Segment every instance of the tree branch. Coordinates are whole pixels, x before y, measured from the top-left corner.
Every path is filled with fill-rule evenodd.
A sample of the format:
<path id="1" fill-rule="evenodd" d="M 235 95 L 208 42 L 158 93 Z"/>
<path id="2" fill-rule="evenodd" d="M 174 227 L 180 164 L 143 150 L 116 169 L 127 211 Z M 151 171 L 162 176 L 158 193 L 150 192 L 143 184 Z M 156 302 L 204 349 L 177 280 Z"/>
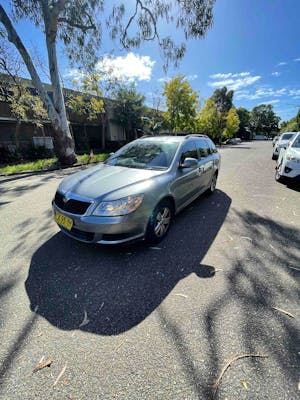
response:
<path id="1" fill-rule="evenodd" d="M 145 6 L 144 5 L 141 0 L 136 0 L 136 8 L 134 13 L 130 18 L 125 28 L 121 41 L 124 47 L 128 47 L 125 43 L 125 38 L 127 37 L 127 33 L 130 26 L 134 20 L 137 14 L 139 6 L 146 14 L 150 15 L 149 16 L 152 21 L 154 29 L 154 32 L 152 36 L 147 38 L 147 37 L 142 38 L 147 41 L 150 41 L 155 39 L 155 37 L 159 38 L 157 30 L 157 22 L 155 17 L 149 8 Z"/>
<path id="2" fill-rule="evenodd" d="M 65 23 L 75 28 L 77 28 L 81 30 L 85 33 L 87 31 L 91 29 L 94 29 L 95 31 L 96 27 L 95 24 L 93 24 L 86 26 L 85 25 L 74 22 L 73 21 L 63 17 L 61 17 L 56 20 L 59 22 Z"/>
<path id="3" fill-rule="evenodd" d="M 20 54 L 30 74 L 33 83 L 36 88 L 40 94 L 41 97 L 49 114 L 50 119 L 52 120 L 54 124 L 57 124 L 59 120 L 59 116 L 56 111 L 52 102 L 47 92 L 42 83 L 34 66 L 31 58 L 28 52 L 17 33 L 4 9 L 0 3 L 0 21 L 6 29 L 9 41 L 16 47 Z"/>

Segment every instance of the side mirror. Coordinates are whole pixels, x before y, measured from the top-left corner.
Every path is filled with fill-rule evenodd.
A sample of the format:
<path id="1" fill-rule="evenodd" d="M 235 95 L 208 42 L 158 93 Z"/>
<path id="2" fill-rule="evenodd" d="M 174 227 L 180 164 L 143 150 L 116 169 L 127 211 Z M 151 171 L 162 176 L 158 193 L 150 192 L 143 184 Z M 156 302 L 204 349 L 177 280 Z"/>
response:
<path id="1" fill-rule="evenodd" d="M 198 165 L 198 160 L 194 158 L 190 158 L 189 157 L 185 158 L 183 162 L 180 164 L 180 168 L 196 168 Z"/>

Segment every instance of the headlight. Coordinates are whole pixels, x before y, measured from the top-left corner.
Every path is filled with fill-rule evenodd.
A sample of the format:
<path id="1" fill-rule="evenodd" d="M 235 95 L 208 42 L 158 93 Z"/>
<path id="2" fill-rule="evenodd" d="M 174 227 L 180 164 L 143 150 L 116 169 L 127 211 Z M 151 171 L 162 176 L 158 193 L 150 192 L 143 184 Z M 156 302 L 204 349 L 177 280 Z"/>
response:
<path id="1" fill-rule="evenodd" d="M 100 216 L 119 216 L 126 215 L 136 210 L 141 204 L 143 199 L 143 195 L 138 195 L 136 196 L 130 196 L 117 200 L 112 201 L 102 202 L 97 206 L 93 212 L 93 215 Z"/>
<path id="2" fill-rule="evenodd" d="M 295 156 L 287 155 L 287 157 L 286 157 L 288 161 L 291 161 L 300 162 L 300 158 L 299 158 Z"/>

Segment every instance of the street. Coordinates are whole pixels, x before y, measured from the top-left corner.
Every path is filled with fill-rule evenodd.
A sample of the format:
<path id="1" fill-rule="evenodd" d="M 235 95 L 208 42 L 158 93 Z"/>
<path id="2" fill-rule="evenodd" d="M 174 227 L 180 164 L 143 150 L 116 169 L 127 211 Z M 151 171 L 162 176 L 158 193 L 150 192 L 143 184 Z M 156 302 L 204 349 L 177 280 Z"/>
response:
<path id="1" fill-rule="evenodd" d="M 299 284 L 300 270 L 300 191 L 274 181 L 275 163 L 271 159 L 273 143 L 257 141 L 221 148 L 222 163 L 216 191 L 212 196 L 203 195 L 176 217 L 167 238 L 158 245 L 149 247 L 143 242 L 125 246 L 108 247 L 79 243 L 61 233 L 52 219 L 51 201 L 61 179 L 73 170 L 66 170 L 27 176 L 0 177 L 1 248 L 0 253 L 0 398 L 6 400 L 61 399 L 119 399 L 140 400 L 144 399 L 181 400 L 207 399 L 232 400 L 250 399 L 297 400 L 300 393 Z M 228 361 L 241 355 L 248 355 L 232 362 L 217 386 L 213 386 Z M 49 359 L 53 360 L 51 366 L 32 373 L 38 363 Z"/>

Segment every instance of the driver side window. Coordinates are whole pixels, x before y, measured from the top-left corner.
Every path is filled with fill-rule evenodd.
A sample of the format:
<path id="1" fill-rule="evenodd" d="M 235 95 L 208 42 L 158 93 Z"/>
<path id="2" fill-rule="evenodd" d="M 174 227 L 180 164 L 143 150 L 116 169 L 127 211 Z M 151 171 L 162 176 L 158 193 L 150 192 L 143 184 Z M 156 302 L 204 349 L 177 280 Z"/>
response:
<path id="1" fill-rule="evenodd" d="M 198 159 L 197 151 L 196 146 L 194 141 L 190 141 L 186 143 L 185 143 L 182 149 L 181 157 L 180 159 L 180 163 L 183 163 L 186 158 L 193 158 Z"/>

